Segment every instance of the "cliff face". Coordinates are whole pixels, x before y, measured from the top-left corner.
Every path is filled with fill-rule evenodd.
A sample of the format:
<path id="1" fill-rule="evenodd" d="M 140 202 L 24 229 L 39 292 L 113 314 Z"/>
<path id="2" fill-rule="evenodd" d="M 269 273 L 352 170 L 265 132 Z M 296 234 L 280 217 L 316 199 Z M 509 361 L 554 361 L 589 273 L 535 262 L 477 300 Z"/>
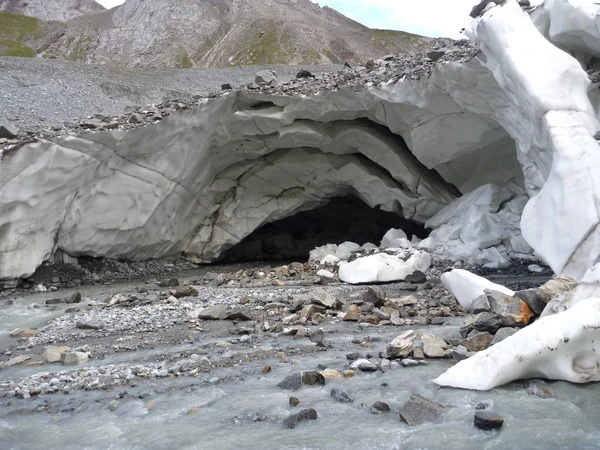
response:
<path id="1" fill-rule="evenodd" d="M 335 62 L 363 63 L 368 59 L 391 53 L 401 53 L 421 50 L 432 39 L 397 31 L 370 29 L 349 19 L 331 8 L 322 8 L 308 0 L 129 0 L 119 7 L 82 16 L 71 20 L 63 30 L 49 39 L 46 33 L 41 43 L 38 35 L 28 43 L 41 57 L 62 58 L 84 62 L 160 68 L 221 67 L 244 64 L 315 64 Z"/>
<path id="2" fill-rule="evenodd" d="M 3 12 L 28 16 L 49 21 L 67 21 L 82 15 L 106 10 L 103 6 L 93 0 L 0 0 L 0 12 Z"/>

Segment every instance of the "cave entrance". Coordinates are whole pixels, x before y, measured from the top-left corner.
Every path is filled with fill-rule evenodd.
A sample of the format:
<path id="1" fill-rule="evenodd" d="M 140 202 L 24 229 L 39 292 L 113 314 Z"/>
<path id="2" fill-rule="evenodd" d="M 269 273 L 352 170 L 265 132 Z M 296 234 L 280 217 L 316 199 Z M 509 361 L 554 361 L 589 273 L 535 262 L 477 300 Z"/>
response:
<path id="1" fill-rule="evenodd" d="M 239 243 L 223 253 L 220 260 L 224 262 L 284 260 L 307 260 L 310 251 L 319 246 L 327 244 L 339 244 L 349 241 L 362 245 L 368 242 L 378 245 L 387 231 L 392 228 L 399 228 L 405 231 L 409 239 L 414 235 L 420 238 L 428 237 L 428 233 L 422 225 L 404 218 L 395 213 L 383 211 L 378 208 L 372 208 L 355 196 L 335 197 L 324 205 L 315 209 L 300 212 L 288 217 L 267 224 L 257 229 Z"/>

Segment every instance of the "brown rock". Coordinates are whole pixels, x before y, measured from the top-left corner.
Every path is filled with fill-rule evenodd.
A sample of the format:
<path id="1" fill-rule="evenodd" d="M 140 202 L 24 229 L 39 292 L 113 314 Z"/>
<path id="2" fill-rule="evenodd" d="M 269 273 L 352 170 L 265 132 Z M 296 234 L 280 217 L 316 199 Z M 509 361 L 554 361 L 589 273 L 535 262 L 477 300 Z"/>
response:
<path id="1" fill-rule="evenodd" d="M 347 369 L 349 370 L 344 370 L 342 374 L 344 378 L 351 378 L 355 376 L 355 371 L 353 370 Z"/>
<path id="2" fill-rule="evenodd" d="M 261 372 L 263 374 L 267 374 L 271 372 L 272 370 L 271 366 L 267 365 L 265 365 Z"/>
<path id="3" fill-rule="evenodd" d="M 324 377 L 326 381 L 329 381 L 343 378 L 342 374 L 338 371 L 334 369 L 326 369 L 320 372 L 320 374 Z"/>
<path id="4" fill-rule="evenodd" d="M 474 329 L 468 336 L 467 338 L 460 341 L 460 344 L 464 346 L 469 352 L 476 352 L 481 351 L 487 349 L 493 340 L 494 336 L 487 332 L 481 332 Z"/>
<path id="5" fill-rule="evenodd" d="M 577 282 L 573 279 L 567 276 L 563 275 L 557 275 L 547 282 L 538 289 L 538 298 L 543 302 L 547 304 L 556 295 L 570 291 L 577 286 Z"/>
<path id="6" fill-rule="evenodd" d="M 503 325 L 510 327 L 518 326 L 522 327 L 527 325 L 534 316 L 534 314 L 530 309 L 526 302 L 518 298 L 507 295 L 497 291 L 486 289 L 484 292 L 490 305 L 492 312 L 501 316 Z"/>
<path id="7" fill-rule="evenodd" d="M 346 314 L 343 319 L 345 321 L 358 321 L 360 317 L 360 312 L 359 307 L 355 304 L 352 305 L 351 304 Z"/>

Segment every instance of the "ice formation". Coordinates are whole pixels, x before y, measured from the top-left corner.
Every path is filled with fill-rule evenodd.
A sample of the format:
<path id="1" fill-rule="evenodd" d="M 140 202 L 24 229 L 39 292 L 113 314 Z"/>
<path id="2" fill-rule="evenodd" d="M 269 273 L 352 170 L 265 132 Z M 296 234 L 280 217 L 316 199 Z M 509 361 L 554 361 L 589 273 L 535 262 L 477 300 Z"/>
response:
<path id="1" fill-rule="evenodd" d="M 455 269 L 441 275 L 441 281 L 449 292 L 456 297 L 459 304 L 466 310 L 470 310 L 473 302 L 478 296 L 483 295 L 485 290 L 488 289 L 504 293 L 510 296 L 514 296 L 514 291 L 476 275 L 468 271 L 460 269 Z"/>
<path id="2" fill-rule="evenodd" d="M 0 166 L 0 280 L 28 276 L 57 250 L 72 256 L 85 255 L 138 260 L 181 253 L 195 262 L 213 261 L 260 226 L 320 206 L 335 196 L 356 195 L 368 204 L 436 228 L 431 237 L 418 244 L 422 250 L 493 267 L 506 266 L 509 256 L 539 256 L 556 271 L 580 279 L 600 254 L 599 208 L 600 154 L 594 135 L 600 128 L 595 109 L 600 107 L 600 93 L 584 69 L 593 68 L 600 49 L 596 19 L 600 6 L 580 0 L 549 0 L 529 15 L 513 0 L 489 8 L 467 31 L 483 51 L 467 62 L 450 62 L 435 67 L 430 77 L 404 80 L 360 91 L 333 90 L 307 96 L 235 92 L 204 103 L 192 111 L 177 112 L 158 124 L 126 132 L 112 131 L 35 143 L 3 154 Z"/>
<path id="3" fill-rule="evenodd" d="M 437 385 L 478 390 L 488 390 L 517 379 L 543 378 L 581 383 L 600 381 L 600 298 L 589 298 L 578 303 L 566 311 L 540 319 L 532 324 L 493 346 L 458 363 L 449 369 L 434 381 Z"/>

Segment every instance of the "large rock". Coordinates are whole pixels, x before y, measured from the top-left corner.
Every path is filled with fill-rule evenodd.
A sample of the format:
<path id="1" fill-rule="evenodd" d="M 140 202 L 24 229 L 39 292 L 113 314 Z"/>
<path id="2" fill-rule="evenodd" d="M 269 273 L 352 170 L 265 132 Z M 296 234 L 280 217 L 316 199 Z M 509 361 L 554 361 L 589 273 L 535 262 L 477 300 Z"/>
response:
<path id="1" fill-rule="evenodd" d="M 292 429 L 296 427 L 298 423 L 303 422 L 301 421 L 316 420 L 318 417 L 318 413 L 314 409 L 310 408 L 311 409 L 305 409 L 300 411 L 299 413 L 288 416 L 283 422 L 284 427 L 287 428 Z"/>
<path id="2" fill-rule="evenodd" d="M 405 358 L 411 355 L 413 350 L 413 343 L 416 337 L 416 333 L 412 330 L 407 330 L 398 336 L 387 346 L 383 352 L 382 356 L 387 359 Z"/>
<path id="3" fill-rule="evenodd" d="M 412 426 L 434 421 L 447 411 L 447 407 L 441 404 L 436 403 L 417 394 L 412 394 L 408 402 L 403 407 L 400 412 L 400 417 L 403 421 Z"/>
<path id="4" fill-rule="evenodd" d="M 488 289 L 486 289 L 485 294 L 489 302 L 492 312 L 502 317 L 502 322 L 504 326 L 513 327 L 519 327 L 526 326 L 534 316 L 526 302 L 518 298 L 507 295 L 501 292 Z"/>
<path id="5" fill-rule="evenodd" d="M 423 349 L 424 355 L 428 358 L 447 358 L 452 356 L 452 350 L 451 346 L 442 339 L 432 334 L 428 333 L 423 333 L 421 336 L 421 340 L 423 344 Z"/>
<path id="6" fill-rule="evenodd" d="M 42 358 L 45 363 L 55 363 L 60 362 L 62 358 L 62 354 L 69 350 L 69 347 L 63 346 L 59 347 L 55 346 L 46 346 L 42 348 L 41 355 Z"/>
<path id="7" fill-rule="evenodd" d="M 434 381 L 437 385 L 479 390 L 488 390 L 517 379 L 543 378 L 581 383 L 600 381 L 600 313 L 600 298 L 593 298 L 579 302 L 567 311 L 542 318 L 484 351 L 478 353 L 452 367 Z"/>
<path id="8" fill-rule="evenodd" d="M 545 304 L 549 303 L 555 296 L 571 291 L 577 287 L 577 281 L 570 277 L 562 275 L 557 275 L 540 287 L 537 292 L 538 298 Z"/>

